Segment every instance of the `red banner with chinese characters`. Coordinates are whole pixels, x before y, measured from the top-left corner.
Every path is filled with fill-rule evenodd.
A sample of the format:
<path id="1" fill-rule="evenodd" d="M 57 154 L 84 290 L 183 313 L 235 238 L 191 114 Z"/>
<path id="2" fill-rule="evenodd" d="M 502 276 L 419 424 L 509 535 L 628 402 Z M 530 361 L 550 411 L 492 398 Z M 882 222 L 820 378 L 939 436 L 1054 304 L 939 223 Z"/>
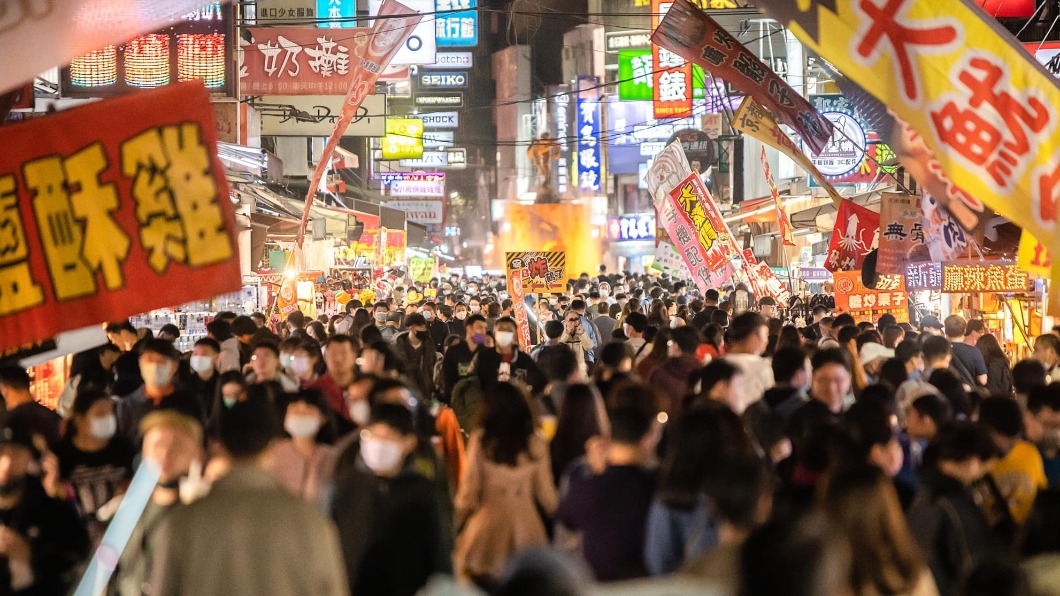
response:
<path id="1" fill-rule="evenodd" d="M 652 42 L 693 62 L 743 93 L 752 97 L 772 112 L 779 121 L 794 128 L 816 155 L 827 145 L 833 131 L 833 125 L 781 77 L 759 59 L 738 40 L 700 9 L 687 0 L 675 0 L 652 35 Z"/>
<path id="2" fill-rule="evenodd" d="M 829 254 L 824 267 L 833 272 L 841 271 L 860 270 L 866 255 L 878 246 L 880 221 L 880 215 L 847 199 L 844 199 L 838 210 L 829 248 Z"/>
<path id="3" fill-rule="evenodd" d="M 217 159 L 216 130 L 208 94 L 199 81 L 130 94 L 0 129 L 0 215 L 0 350 L 51 337 L 60 332 L 124 318 L 150 310 L 235 291 L 241 287 L 237 248 L 233 238 L 234 218 L 223 168 Z"/>
<path id="4" fill-rule="evenodd" d="M 730 261 L 732 241 L 725 225 L 699 175 L 693 172 L 671 191 L 669 199 L 663 206 L 661 212 L 664 226 L 677 251 L 685 262 L 698 288 L 702 291 L 719 287 L 730 279 L 734 272 Z"/>
<path id="5" fill-rule="evenodd" d="M 795 246 L 793 238 L 793 229 L 789 219 L 782 205 L 780 196 L 772 174 L 770 165 L 766 153 L 764 144 L 761 151 L 761 159 L 767 184 L 769 188 L 774 201 L 781 238 L 785 246 Z"/>
<path id="6" fill-rule="evenodd" d="M 743 250 L 743 255 L 747 273 L 753 287 L 756 297 L 760 299 L 767 295 L 772 297 L 783 307 L 789 306 L 792 297 L 791 293 L 780 280 L 766 262 L 758 262 L 750 248 Z"/>
<path id="7" fill-rule="evenodd" d="M 857 271 L 834 272 L 834 292 L 836 313 L 850 313 L 859 322 L 866 321 L 875 323 L 884 314 L 893 314 L 899 322 L 909 322 L 908 297 L 902 275 L 891 275 L 879 276 L 878 289 L 867 289 L 862 282 L 862 272 Z"/>
<path id="8" fill-rule="evenodd" d="M 512 292 L 511 296 L 516 323 L 518 328 L 519 338 L 519 345 L 524 351 L 528 351 L 532 344 L 528 318 L 526 310 L 525 297 L 523 286 L 524 277 L 526 273 L 524 269 L 516 269 L 511 271 L 509 275 L 511 281 L 511 285 Z"/>
<path id="9" fill-rule="evenodd" d="M 682 118 L 692 116 L 692 105 L 693 73 L 692 64 L 682 57 L 652 42 L 653 117 L 657 119 L 668 118 Z M 662 15 L 666 13 L 673 4 L 671 0 L 651 0 L 652 29 L 657 28 Z"/>
<path id="10" fill-rule="evenodd" d="M 357 44 L 367 40 L 371 34 L 371 28 L 333 29 L 309 27 L 249 28 L 251 41 L 240 45 L 240 91 L 246 95 L 346 95 L 358 58 L 353 51 Z"/>

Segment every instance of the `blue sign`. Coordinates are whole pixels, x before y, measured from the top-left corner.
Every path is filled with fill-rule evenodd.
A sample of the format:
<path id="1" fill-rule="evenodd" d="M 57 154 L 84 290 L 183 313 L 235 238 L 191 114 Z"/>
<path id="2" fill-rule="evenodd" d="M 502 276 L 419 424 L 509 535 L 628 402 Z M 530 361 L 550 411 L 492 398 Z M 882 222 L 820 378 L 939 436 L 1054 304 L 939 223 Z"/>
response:
<path id="1" fill-rule="evenodd" d="M 435 18 L 436 28 L 436 47 L 475 47 L 478 42 L 478 35 L 477 0 L 435 0 L 436 12 Z M 457 10 L 462 12 L 445 12 Z"/>
<path id="2" fill-rule="evenodd" d="M 319 20 L 317 26 L 321 28 L 354 28 L 358 26 L 356 18 L 357 14 L 356 7 L 356 0 L 316 0 L 317 4 L 317 15 Z"/>
<path id="3" fill-rule="evenodd" d="M 599 191 L 601 187 L 600 140 L 600 129 L 601 109 L 599 99 L 578 99 L 577 104 L 576 127 L 578 140 L 577 145 L 577 164 L 578 188 L 585 191 Z"/>
<path id="4" fill-rule="evenodd" d="M 436 88 L 459 89 L 464 89 L 468 87 L 468 80 L 469 76 L 467 72 L 428 72 L 419 75 L 419 86 L 422 88 Z"/>
<path id="5" fill-rule="evenodd" d="M 608 225 L 608 238 L 613 241 L 628 241 L 655 240 L 656 222 L 654 213 L 644 213 L 646 214 L 625 215 L 609 218 Z"/>

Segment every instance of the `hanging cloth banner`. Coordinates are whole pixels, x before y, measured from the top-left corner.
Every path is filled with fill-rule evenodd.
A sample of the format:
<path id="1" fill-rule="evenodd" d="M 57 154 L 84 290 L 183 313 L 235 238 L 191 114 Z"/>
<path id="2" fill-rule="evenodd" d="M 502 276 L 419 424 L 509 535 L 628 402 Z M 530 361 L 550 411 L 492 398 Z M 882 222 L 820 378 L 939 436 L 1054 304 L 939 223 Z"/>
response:
<path id="1" fill-rule="evenodd" d="M 357 35 L 350 41 L 351 51 L 355 63 L 353 74 L 341 113 L 316 166 L 307 193 L 301 222 L 297 236 L 297 245 L 301 247 L 314 198 L 324 173 L 330 165 L 331 159 L 344 133 L 352 121 L 365 97 L 374 92 L 376 82 L 394 55 L 398 52 L 422 18 L 421 14 L 405 6 L 396 0 L 384 0 L 370 36 Z"/>
<path id="2" fill-rule="evenodd" d="M 824 149 L 833 133 L 833 124 L 816 110 L 810 103 L 723 27 L 688 0 L 676 0 L 667 12 L 651 37 L 652 42 L 681 56 L 721 79 L 744 94 L 753 97 L 776 115 L 777 119 L 796 130 L 816 155 Z"/>
<path id="3" fill-rule="evenodd" d="M 737 130 L 779 151 L 794 161 L 813 177 L 832 199 L 837 208 L 841 205 L 843 198 L 830 182 L 819 171 L 807 155 L 803 153 L 781 128 L 772 115 L 761 106 L 752 97 L 747 96 L 734 114 L 732 126 Z"/>
<path id="4" fill-rule="evenodd" d="M 881 223 L 881 234 L 878 248 L 876 272 L 886 274 L 904 274 L 908 265 L 914 262 L 928 260 L 929 256 L 926 244 L 924 225 L 924 214 L 921 208 L 919 197 L 905 193 L 882 193 L 880 217 Z"/>
<path id="5" fill-rule="evenodd" d="M 519 345 L 522 350 L 527 351 L 532 347 L 531 337 L 528 317 L 526 309 L 524 286 L 524 281 L 527 276 L 527 271 L 524 269 L 514 269 L 509 272 L 509 276 L 512 292 L 511 296 L 514 313 L 519 335 Z"/>
<path id="6" fill-rule="evenodd" d="M 958 259 L 967 247 L 968 243 L 965 231 L 957 222 L 952 215 L 940 207 L 934 197 L 924 188 L 921 198 L 921 205 L 924 217 L 923 226 L 930 259 L 937 262 L 954 260 Z"/>
<path id="7" fill-rule="evenodd" d="M 732 277 L 734 271 L 730 261 L 729 250 L 730 240 L 725 236 L 727 232 L 719 213 L 714 218 L 709 215 L 708 201 L 712 206 L 713 201 L 698 174 L 690 173 L 683 182 L 671 191 L 669 199 L 661 210 L 666 230 L 691 273 L 691 277 L 701 291 L 720 287 Z"/>
<path id="8" fill-rule="evenodd" d="M 755 290 L 756 296 L 760 298 L 768 295 L 772 297 L 781 305 L 790 306 L 792 294 L 766 262 L 758 262 L 750 248 L 743 250 L 744 261 L 748 275 Z"/>
<path id="9" fill-rule="evenodd" d="M 860 270 L 866 255 L 878 246 L 880 221 L 880 215 L 849 200 L 845 199 L 838 210 L 829 248 L 829 254 L 824 267 L 833 272 L 842 271 Z"/>
<path id="10" fill-rule="evenodd" d="M 1055 79 L 995 19 L 968 0 L 763 0 L 755 5 L 790 29 L 802 42 L 907 122 L 936 160 L 921 163 L 921 170 L 942 169 L 954 184 L 1047 244 L 1053 253 L 1060 250 L 1060 234 L 1057 229 L 1057 203 L 1060 198 L 1060 90 Z M 1049 292 L 1049 313 L 1060 314 L 1060 292 Z M 1053 263 L 1050 277 L 1055 287 L 1060 287 L 1060 269 Z M 892 146 L 898 156 L 906 149 Z"/>
<path id="11" fill-rule="evenodd" d="M 1052 262 L 1051 254 L 1047 248 L 1030 234 L 1024 230 L 1021 234 L 1020 242 L 1018 247 L 1017 262 L 1020 267 L 1033 275 L 1040 277 L 1047 277 Z"/>
<path id="12" fill-rule="evenodd" d="M 764 145 L 761 152 L 761 162 L 763 166 L 764 174 L 774 202 L 778 221 L 778 226 L 784 246 L 795 246 L 792 225 L 782 205 L 779 193 L 771 172 L 771 168 L 766 153 Z"/>
<path id="13" fill-rule="evenodd" d="M 137 92 L 21 123 L 0 127 L 0 267 L 0 351 L 51 338 L 61 332 L 122 319 L 151 310 L 236 291 L 241 287 L 234 215 L 223 167 L 217 158 L 216 127 L 207 90 L 197 81 Z"/>
<path id="14" fill-rule="evenodd" d="M 669 239 L 660 240 L 655 249 L 655 255 L 652 267 L 662 272 L 681 279 L 692 277 L 680 253 L 677 250 Z"/>

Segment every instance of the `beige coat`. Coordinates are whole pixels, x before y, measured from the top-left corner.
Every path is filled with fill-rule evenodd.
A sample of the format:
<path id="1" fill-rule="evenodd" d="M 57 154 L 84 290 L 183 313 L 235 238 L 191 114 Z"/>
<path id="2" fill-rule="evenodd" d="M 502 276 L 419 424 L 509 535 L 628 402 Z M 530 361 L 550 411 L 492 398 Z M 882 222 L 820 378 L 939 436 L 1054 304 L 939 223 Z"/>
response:
<path id="1" fill-rule="evenodd" d="M 150 585 L 152 595 L 191 595 L 222 594 L 229 596 L 301 595 L 310 596 L 347 596 L 348 584 L 336 531 L 330 520 L 316 508 L 287 491 L 265 470 L 237 463 L 226 476 L 218 481 L 205 498 L 171 514 L 150 538 L 153 557 Z"/>
<path id="2" fill-rule="evenodd" d="M 548 545 L 547 534 L 537 505 L 550 516 L 557 506 L 557 497 L 553 482 L 548 447 L 544 439 L 536 435 L 530 438 L 529 453 L 520 455 L 518 465 L 514 467 L 498 464 L 487 459 L 482 447 L 482 430 L 474 432 L 469 440 L 467 467 L 455 501 L 457 527 L 463 527 L 457 539 L 454 555 L 454 568 L 458 577 L 469 578 L 483 576 L 498 577 L 512 554 Z"/>

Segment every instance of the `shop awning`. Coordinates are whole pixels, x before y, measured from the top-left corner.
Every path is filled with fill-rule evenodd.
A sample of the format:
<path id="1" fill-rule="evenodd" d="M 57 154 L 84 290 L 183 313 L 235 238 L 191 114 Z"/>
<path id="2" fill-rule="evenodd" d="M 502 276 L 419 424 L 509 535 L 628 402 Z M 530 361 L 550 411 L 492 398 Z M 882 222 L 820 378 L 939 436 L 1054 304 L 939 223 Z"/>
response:
<path id="1" fill-rule="evenodd" d="M 824 232 L 830 232 L 835 226 L 837 207 L 830 200 L 820 205 L 789 214 L 793 226 L 796 230 L 807 229 Z M 879 212 L 880 200 L 883 192 L 892 192 L 894 188 L 884 188 L 848 197 L 857 204 L 866 207 L 875 212 Z"/>

